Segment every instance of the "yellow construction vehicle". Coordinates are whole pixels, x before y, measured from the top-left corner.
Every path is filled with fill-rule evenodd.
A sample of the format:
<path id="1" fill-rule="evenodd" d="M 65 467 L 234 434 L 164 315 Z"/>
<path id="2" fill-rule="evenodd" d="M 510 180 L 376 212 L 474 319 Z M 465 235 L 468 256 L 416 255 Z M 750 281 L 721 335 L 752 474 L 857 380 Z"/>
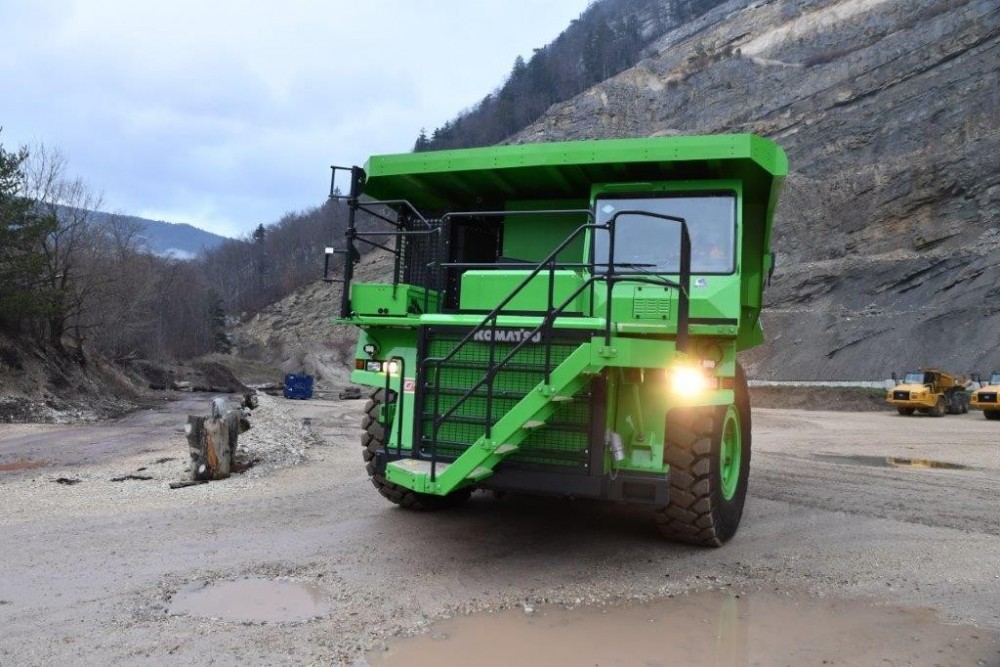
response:
<path id="1" fill-rule="evenodd" d="M 938 417 L 946 414 L 963 414 L 968 412 L 969 404 L 969 395 L 965 388 L 967 381 L 939 370 L 930 368 L 923 368 L 906 373 L 901 381 L 894 372 L 892 376 L 897 385 L 887 392 L 887 402 L 897 408 L 900 415 L 912 415 L 916 412 Z"/>
<path id="2" fill-rule="evenodd" d="M 976 409 L 983 410 L 986 419 L 995 420 L 1000 420 L 1000 401 L 998 401 L 998 395 L 1000 395 L 1000 371 L 994 371 L 988 381 L 984 383 L 982 378 L 977 375 L 973 377 L 980 384 L 980 388 L 972 393 L 969 407 Z"/>

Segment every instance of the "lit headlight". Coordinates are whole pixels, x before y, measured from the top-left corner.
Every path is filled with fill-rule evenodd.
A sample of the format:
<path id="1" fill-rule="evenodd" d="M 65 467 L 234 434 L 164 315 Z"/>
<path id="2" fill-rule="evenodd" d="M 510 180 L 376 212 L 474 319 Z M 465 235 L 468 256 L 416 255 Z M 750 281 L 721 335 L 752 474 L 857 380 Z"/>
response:
<path id="1" fill-rule="evenodd" d="M 670 375 L 671 390 L 675 393 L 684 396 L 693 396 L 704 391 L 709 388 L 709 380 L 702 369 L 694 366 L 682 366 L 674 367 Z"/>
<path id="2" fill-rule="evenodd" d="M 399 372 L 399 362 L 396 360 L 390 360 L 386 365 L 386 372 L 390 375 L 397 375 Z"/>

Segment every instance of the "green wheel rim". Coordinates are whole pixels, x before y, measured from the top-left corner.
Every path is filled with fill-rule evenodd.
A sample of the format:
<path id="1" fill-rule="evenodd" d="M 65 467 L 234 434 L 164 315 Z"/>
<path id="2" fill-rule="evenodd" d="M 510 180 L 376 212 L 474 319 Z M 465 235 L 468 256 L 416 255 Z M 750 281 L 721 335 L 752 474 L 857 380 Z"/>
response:
<path id="1" fill-rule="evenodd" d="M 723 498 L 729 501 L 733 498 L 739 484 L 742 454 L 741 436 L 738 417 L 735 408 L 730 406 L 725 417 L 720 448 L 720 472 Z"/>

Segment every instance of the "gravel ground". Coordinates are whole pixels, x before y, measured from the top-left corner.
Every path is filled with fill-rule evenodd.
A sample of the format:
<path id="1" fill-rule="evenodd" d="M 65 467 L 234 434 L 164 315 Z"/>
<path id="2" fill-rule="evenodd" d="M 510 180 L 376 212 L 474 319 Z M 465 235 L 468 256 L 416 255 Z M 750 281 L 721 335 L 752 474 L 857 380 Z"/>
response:
<path id="1" fill-rule="evenodd" d="M 132 454 L 118 451 L 96 462 L 0 472 L 0 664 L 102 663 L 322 664 L 357 661 L 395 637 L 419 633 L 437 619 L 465 613 L 550 604 L 609 605 L 722 588 L 930 608 L 945 622 L 968 624 L 1000 637 L 1000 532 L 995 511 L 1000 479 L 1000 449 L 995 424 L 975 415 L 904 419 L 893 414 L 756 410 L 751 492 L 740 533 L 724 549 L 708 550 L 660 541 L 646 510 L 589 502 L 509 497 L 501 503 L 482 493 L 457 510 L 426 515 L 399 510 L 381 499 L 364 476 L 358 443 L 362 401 L 287 401 L 263 396 L 251 431 L 240 437 L 249 454 L 261 460 L 246 474 L 200 486 L 170 491 L 166 483 L 184 476 L 186 450 L 180 413 L 147 429 Z M 170 612 L 175 597 L 196 587 L 248 577 L 302 584 L 324 592 L 323 617 L 298 622 L 270 623 L 193 617 Z M 0 464 L 17 455 L 4 445 L 32 431 L 28 426 L 0 427 Z M 885 457 L 951 462 L 968 468 L 944 469 L 887 463 Z M 57 446 L 61 432 L 48 424 L 37 431 Z M 128 474 L 151 476 L 150 480 L 109 481 Z M 82 480 L 70 486 L 53 481 L 60 478 Z"/>

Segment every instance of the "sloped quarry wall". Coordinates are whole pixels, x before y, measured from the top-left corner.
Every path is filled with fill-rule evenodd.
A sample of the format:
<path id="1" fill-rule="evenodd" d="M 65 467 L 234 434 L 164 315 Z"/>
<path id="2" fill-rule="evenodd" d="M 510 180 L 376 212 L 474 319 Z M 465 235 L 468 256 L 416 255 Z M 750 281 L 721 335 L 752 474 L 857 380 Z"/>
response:
<path id="1" fill-rule="evenodd" d="M 776 219 L 773 245 L 779 257 L 762 320 L 769 343 L 744 355 L 752 376 L 761 379 L 875 379 L 916 365 L 937 365 L 959 372 L 1000 368 L 1000 116 L 1000 9 L 993 0 L 778 0 L 770 2 L 729 2 L 661 39 L 639 65 L 564 103 L 553 106 L 544 118 L 510 140 L 514 143 L 681 133 L 754 132 L 776 139 L 788 153 L 792 172 Z"/>

